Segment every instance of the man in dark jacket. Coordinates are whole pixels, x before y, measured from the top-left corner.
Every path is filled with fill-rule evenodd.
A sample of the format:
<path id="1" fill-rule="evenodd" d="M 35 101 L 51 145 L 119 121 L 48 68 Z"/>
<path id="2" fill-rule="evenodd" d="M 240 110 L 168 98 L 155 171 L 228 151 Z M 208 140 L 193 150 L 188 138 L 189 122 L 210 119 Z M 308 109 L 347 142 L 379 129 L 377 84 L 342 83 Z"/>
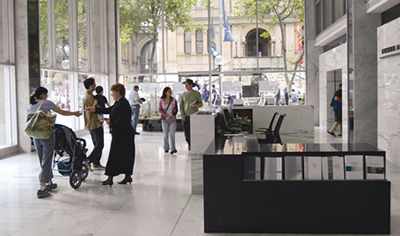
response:
<path id="1" fill-rule="evenodd" d="M 331 129 L 327 131 L 329 134 L 335 137 L 336 137 L 336 134 L 334 132 L 337 127 L 339 127 L 339 132 L 338 136 L 342 136 L 342 84 L 339 84 L 339 89 L 335 92 L 334 97 L 334 107 L 335 117 L 335 121 Z"/>

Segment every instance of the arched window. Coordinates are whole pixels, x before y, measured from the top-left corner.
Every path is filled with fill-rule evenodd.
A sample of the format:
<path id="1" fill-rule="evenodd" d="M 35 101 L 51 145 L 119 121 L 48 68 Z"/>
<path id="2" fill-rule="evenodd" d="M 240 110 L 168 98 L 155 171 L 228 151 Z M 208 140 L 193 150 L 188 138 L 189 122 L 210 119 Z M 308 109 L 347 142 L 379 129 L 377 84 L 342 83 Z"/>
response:
<path id="1" fill-rule="evenodd" d="M 256 37 L 257 37 L 256 33 L 256 29 L 254 29 L 247 34 L 246 39 L 246 56 L 257 56 L 257 53 L 260 57 L 267 56 L 271 56 L 271 37 L 269 36 L 268 38 L 264 38 L 260 36 L 263 33 L 268 31 L 261 29 L 258 30 L 258 47 L 257 49 L 257 44 Z"/>
<path id="2" fill-rule="evenodd" d="M 184 33 L 184 53 L 187 54 L 191 54 L 191 32 L 189 31 Z"/>
<path id="3" fill-rule="evenodd" d="M 199 30 L 197 30 L 196 33 L 196 53 L 199 54 L 203 54 L 203 32 Z"/>

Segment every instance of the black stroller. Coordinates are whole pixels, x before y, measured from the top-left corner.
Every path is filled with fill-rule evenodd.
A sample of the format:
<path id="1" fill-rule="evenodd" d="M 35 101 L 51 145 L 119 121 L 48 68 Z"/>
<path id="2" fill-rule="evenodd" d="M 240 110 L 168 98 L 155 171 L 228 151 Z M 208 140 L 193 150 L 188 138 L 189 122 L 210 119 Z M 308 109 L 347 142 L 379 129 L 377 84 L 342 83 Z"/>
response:
<path id="1" fill-rule="evenodd" d="M 55 152 L 54 157 L 53 168 L 54 170 L 56 165 L 58 172 L 63 176 L 70 176 L 69 182 L 71 187 L 75 189 L 79 188 L 82 182 L 82 181 L 86 179 L 89 173 L 89 166 L 83 161 L 87 161 L 86 152 L 86 139 L 78 138 L 73 130 L 66 126 L 58 124 L 55 124 L 54 130 L 55 138 Z M 69 157 L 64 157 L 64 152 L 66 152 Z"/>

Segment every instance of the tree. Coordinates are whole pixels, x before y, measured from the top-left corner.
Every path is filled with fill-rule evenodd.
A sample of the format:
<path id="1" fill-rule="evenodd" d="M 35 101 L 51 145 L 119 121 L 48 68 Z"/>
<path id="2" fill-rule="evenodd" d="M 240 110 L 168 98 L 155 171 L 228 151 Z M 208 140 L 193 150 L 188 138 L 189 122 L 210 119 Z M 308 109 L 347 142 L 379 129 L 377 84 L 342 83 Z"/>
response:
<path id="1" fill-rule="evenodd" d="M 197 0 L 164 0 L 164 11 L 162 11 L 162 5 L 161 0 L 119 0 L 120 24 L 120 39 L 121 43 L 126 43 L 130 41 L 135 33 L 148 37 L 152 43 L 152 47 L 149 60 L 148 58 L 149 71 L 153 72 L 154 60 L 156 49 L 156 44 L 158 40 L 158 31 L 161 26 L 162 20 L 162 16 L 164 15 L 166 28 L 171 31 L 175 31 L 178 26 L 182 27 L 185 31 L 192 30 L 196 27 L 194 21 L 192 18 L 192 6 L 196 4 Z M 150 83 L 152 80 L 152 76 L 150 76 Z"/>
<path id="2" fill-rule="evenodd" d="M 291 16 L 298 16 L 299 24 L 303 23 L 304 15 L 304 9 L 303 0 L 246 0 L 242 1 L 240 0 L 236 2 L 235 8 L 237 9 L 236 15 L 248 17 L 251 21 L 255 19 L 257 15 L 257 2 L 258 4 L 258 13 L 259 21 L 263 22 L 266 18 L 271 19 L 271 24 L 275 25 L 275 24 L 279 25 L 280 30 L 282 39 L 281 48 L 282 53 L 284 62 L 284 70 L 287 71 L 290 63 L 292 64 L 295 71 L 299 67 L 299 63 L 303 60 L 305 50 L 303 49 L 300 56 L 294 60 L 289 59 L 287 53 L 285 26 L 285 20 Z M 285 71 L 285 80 L 290 92 L 291 86 L 295 78 L 296 73 L 292 73 L 291 77 L 289 79 L 289 74 Z M 269 37 L 269 33 L 265 32 L 259 36 L 266 38 Z"/>

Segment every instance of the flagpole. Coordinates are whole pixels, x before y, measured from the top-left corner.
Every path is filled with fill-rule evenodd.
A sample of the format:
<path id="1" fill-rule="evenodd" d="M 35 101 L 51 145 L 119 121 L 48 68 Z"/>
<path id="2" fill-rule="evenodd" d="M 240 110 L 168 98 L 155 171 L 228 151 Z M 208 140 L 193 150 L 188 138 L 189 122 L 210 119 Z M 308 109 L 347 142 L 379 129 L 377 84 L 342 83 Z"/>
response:
<path id="1" fill-rule="evenodd" d="M 224 0 L 220 0 L 219 3 L 219 24 L 220 40 L 220 53 L 219 53 L 222 57 L 223 55 L 223 50 L 222 46 L 223 40 L 223 29 L 222 24 L 223 26 L 222 22 L 223 16 L 222 1 Z"/>
<path id="2" fill-rule="evenodd" d="M 209 62 L 209 85 L 211 90 L 212 88 L 212 68 L 214 68 L 214 66 L 212 66 L 213 61 L 211 57 L 212 56 L 210 52 L 211 52 L 212 42 L 208 43 L 209 47 L 208 46 Z M 207 0 L 208 21 L 208 33 L 207 37 L 209 42 L 212 38 L 211 22 L 210 15 L 211 11 L 210 0 Z M 213 106 L 212 101 L 213 97 L 209 101 L 209 105 Z"/>
<path id="3" fill-rule="evenodd" d="M 223 55 L 223 31 L 222 22 L 223 14 L 222 1 L 224 1 L 225 0 L 220 0 L 219 3 L 219 23 L 220 41 L 220 49 L 219 53 L 222 57 Z M 222 83 L 223 75 L 221 74 L 223 66 L 222 64 L 221 66 L 219 66 L 219 80 L 220 88 L 221 104 L 222 106 L 223 94 Z"/>

